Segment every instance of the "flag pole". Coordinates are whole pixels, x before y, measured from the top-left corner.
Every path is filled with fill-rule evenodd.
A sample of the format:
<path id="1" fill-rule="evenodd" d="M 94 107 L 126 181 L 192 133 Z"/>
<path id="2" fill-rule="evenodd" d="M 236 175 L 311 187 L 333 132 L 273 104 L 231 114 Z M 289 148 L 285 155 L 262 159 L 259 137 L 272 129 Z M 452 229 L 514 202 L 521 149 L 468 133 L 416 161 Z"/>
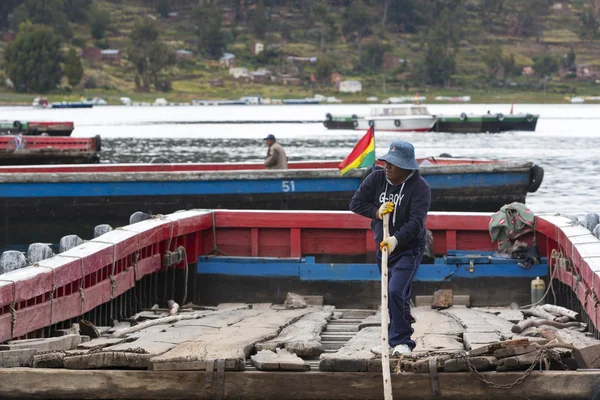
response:
<path id="1" fill-rule="evenodd" d="M 373 126 L 371 127 L 370 127 L 373 131 L 373 144 L 375 152 L 375 158 L 373 164 L 372 170 L 375 170 L 377 160 L 376 153 L 376 142 L 375 133 L 375 129 L 374 124 L 375 126 L 374 120 L 373 122 Z"/>

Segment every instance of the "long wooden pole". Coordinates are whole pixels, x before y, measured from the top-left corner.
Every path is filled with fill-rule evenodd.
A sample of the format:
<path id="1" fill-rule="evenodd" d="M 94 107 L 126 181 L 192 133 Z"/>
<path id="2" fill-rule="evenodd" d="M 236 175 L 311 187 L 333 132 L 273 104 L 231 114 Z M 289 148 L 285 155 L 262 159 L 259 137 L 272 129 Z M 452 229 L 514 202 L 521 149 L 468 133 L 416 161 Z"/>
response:
<path id="1" fill-rule="evenodd" d="M 388 298 L 388 248 L 384 247 L 382 250 L 381 275 L 381 339 L 382 361 L 382 371 L 384 391 L 384 400 L 393 400 L 390 369 L 390 363 L 388 347 L 389 347 L 388 329 L 389 321 Z M 383 240 L 387 239 L 389 236 L 389 214 L 385 214 L 383 220 Z"/>

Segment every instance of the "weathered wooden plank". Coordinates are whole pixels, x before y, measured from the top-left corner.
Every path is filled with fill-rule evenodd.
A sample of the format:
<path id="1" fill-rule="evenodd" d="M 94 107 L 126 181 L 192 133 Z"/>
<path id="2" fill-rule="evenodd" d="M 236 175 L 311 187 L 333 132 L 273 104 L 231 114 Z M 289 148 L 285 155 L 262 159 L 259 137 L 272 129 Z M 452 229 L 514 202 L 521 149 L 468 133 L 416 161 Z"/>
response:
<path id="1" fill-rule="evenodd" d="M 33 368 L 64 368 L 64 362 L 65 352 L 56 352 L 40 354 L 36 354 L 33 356 L 33 360 L 32 364 Z"/>
<path id="2" fill-rule="evenodd" d="M 376 357 L 370 350 L 380 343 L 380 328 L 376 327 L 366 327 L 360 331 L 340 349 L 334 353 L 329 353 L 321 354 L 319 368 L 322 371 L 360 372 L 367 372 L 369 361 Z"/>
<path id="3" fill-rule="evenodd" d="M 110 351 L 94 352 L 81 355 L 65 356 L 63 360 L 65 368 L 72 369 L 86 369 L 109 368 L 121 368 L 144 369 L 148 368 L 148 362 L 151 356 L 150 354 L 145 354 L 141 352 Z"/>
<path id="4" fill-rule="evenodd" d="M 600 367 L 600 344 L 596 344 L 590 346 L 578 349 L 573 352 L 573 356 L 579 368 L 591 368 L 596 369 Z"/>
<path id="5" fill-rule="evenodd" d="M 469 361 L 473 367 L 479 371 L 483 371 L 495 369 L 499 361 L 495 357 L 489 356 L 480 356 L 478 357 L 470 357 Z M 455 358 L 447 360 L 443 363 L 443 372 L 466 372 L 470 370 L 466 359 L 462 358 Z"/>
<path id="6" fill-rule="evenodd" d="M 581 332 L 569 329 L 563 329 L 555 332 L 555 336 L 557 340 L 561 343 L 570 344 L 574 346 L 575 348 L 580 349 L 599 344 L 600 341 L 592 337 L 590 337 Z"/>
<path id="7" fill-rule="evenodd" d="M 148 360 L 153 356 L 162 354 L 172 349 L 178 344 L 186 341 L 195 339 L 204 333 L 217 331 L 222 327 L 239 322 L 245 318 L 261 314 L 263 311 L 245 309 L 227 308 L 219 311 L 206 311 L 206 317 L 197 319 L 179 320 L 172 324 L 147 326 L 143 329 L 130 335 L 128 339 L 115 337 L 99 339 L 99 344 L 107 344 L 111 341 L 117 340 L 121 342 L 108 345 L 99 351 L 73 355 L 68 354 L 65 359 L 65 367 L 77 369 L 93 368 L 125 367 L 134 368 L 149 368 Z M 132 354 L 132 349 L 138 352 Z"/>
<path id="8" fill-rule="evenodd" d="M 497 372 L 500 372 L 518 369 L 530 366 L 536 359 L 538 355 L 539 351 L 535 351 L 529 353 L 517 356 L 505 358 L 498 360 Z"/>
<path id="9" fill-rule="evenodd" d="M 469 350 L 483 346 L 487 344 L 494 343 L 502 340 L 502 337 L 498 333 L 494 332 L 472 332 L 468 331 L 463 334 L 464 349 Z"/>
<path id="10" fill-rule="evenodd" d="M 277 348 L 276 352 L 269 350 L 261 350 L 255 355 L 251 356 L 252 363 L 258 370 L 267 371 L 281 370 L 282 371 L 306 371 L 310 370 L 310 366 L 304 362 L 301 358 L 294 354 L 289 352 L 285 349 Z"/>
<path id="11" fill-rule="evenodd" d="M 532 343 L 526 346 L 504 348 L 496 350 L 493 353 L 496 358 L 503 358 L 521 355 L 536 351 L 541 347 L 536 343 Z"/>
<path id="12" fill-rule="evenodd" d="M 70 334 L 65 336 L 40 339 L 34 339 L 22 341 L 14 341 L 4 345 L 0 345 L 0 350 L 10 350 L 29 349 L 33 349 L 39 352 L 50 351 L 64 351 L 76 348 L 81 342 L 81 336 L 77 334 Z"/>
<path id="13" fill-rule="evenodd" d="M 454 352 L 463 351 L 464 349 L 460 339 L 465 329 L 452 317 L 431 309 L 430 305 L 425 307 L 414 307 L 411 311 L 417 321 L 413 325 L 414 333 L 412 337 L 416 344 L 414 352 L 416 354 L 427 352 Z"/>
<path id="14" fill-rule="evenodd" d="M 487 344 L 479 347 L 474 348 L 468 352 L 470 356 L 476 356 L 486 354 L 492 354 L 496 350 L 504 348 L 515 347 L 520 347 L 529 345 L 531 339 L 527 338 L 520 338 L 517 339 L 499 342 Z"/>
<path id="15" fill-rule="evenodd" d="M 7 399 L 41 398 L 72 399 L 74 394 L 81 400 L 123 398 L 144 400 L 165 399 L 206 400 L 215 398 L 215 392 L 204 389 L 205 371 L 146 371 L 108 370 L 88 371 L 76 370 L 15 368 L 0 370 L 0 398 Z M 264 398 L 287 400 L 308 399 L 354 400 L 383 399 L 383 388 L 381 382 L 381 373 L 350 373 L 310 372 L 302 374 L 295 372 L 244 371 L 246 372 L 225 372 L 225 398 L 233 400 Z M 439 376 L 442 398 L 452 400 L 511 399 L 539 398 L 548 399 L 587 399 L 600 379 L 599 371 L 533 371 L 529 377 L 508 392 L 503 389 L 495 389 L 481 383 L 468 372 L 451 373 L 441 372 Z M 405 373 L 392 375 L 393 392 L 410 399 L 431 399 L 431 387 L 429 374 Z M 499 373 L 493 372 L 483 372 L 485 379 L 497 384 L 509 384 L 522 375 L 523 371 Z"/>
<path id="16" fill-rule="evenodd" d="M 226 360 L 234 362 L 234 367 L 226 369 L 244 370 L 244 359 L 248 358 L 256 343 L 265 341 L 276 337 L 282 327 L 286 326 L 306 314 L 316 311 L 318 307 L 310 307 L 294 310 L 261 310 L 259 315 L 252 316 L 236 323 L 211 332 L 206 332 L 194 339 L 180 344 L 163 354 L 152 358 L 152 369 L 157 370 L 168 368 L 182 370 L 204 368 L 207 360 Z"/>
<path id="17" fill-rule="evenodd" d="M 513 324 L 501 317 L 475 309 L 471 309 L 464 307 L 456 306 L 449 309 L 441 311 L 444 314 L 452 316 L 457 319 L 467 332 L 476 332 L 480 333 L 491 332 L 495 332 L 501 336 L 501 340 L 511 339 L 513 335 L 511 331 Z"/>
<path id="18" fill-rule="evenodd" d="M 518 323 L 524 319 L 523 313 L 519 309 L 496 308 L 475 308 L 475 310 L 486 312 L 495 315 L 508 321 L 514 324 Z"/>
<path id="19" fill-rule="evenodd" d="M 281 331 L 277 337 L 268 341 L 256 344 L 256 351 L 269 350 L 274 351 L 279 348 L 283 348 L 292 353 L 302 357 L 314 357 L 318 356 L 324 352 L 320 335 L 323 330 L 327 325 L 327 321 L 332 317 L 332 311 L 327 312 L 319 312 L 307 314 L 292 324 L 287 326 Z"/>
<path id="20" fill-rule="evenodd" d="M 79 349 L 97 349 L 115 345 L 123 343 L 128 339 L 124 338 L 110 338 L 103 337 L 94 339 L 84 343 L 80 343 L 77 347 Z"/>
<path id="21" fill-rule="evenodd" d="M 588 337 L 584 333 L 568 329 L 563 329 L 555 332 L 555 337 L 558 342 L 571 345 L 578 349 L 573 352 L 573 357 L 577 364 L 578 368 L 600 368 L 600 341 L 592 337 Z"/>
<path id="22" fill-rule="evenodd" d="M 10 350 L 0 351 L 0 368 L 27 367 L 31 367 L 33 362 L 33 356 L 37 351 L 33 349 L 21 349 L 17 350 Z"/>
<path id="23" fill-rule="evenodd" d="M 381 314 L 378 312 L 377 314 L 368 316 L 360 322 L 358 326 L 358 330 L 361 330 L 367 327 L 376 327 L 381 326 Z"/>

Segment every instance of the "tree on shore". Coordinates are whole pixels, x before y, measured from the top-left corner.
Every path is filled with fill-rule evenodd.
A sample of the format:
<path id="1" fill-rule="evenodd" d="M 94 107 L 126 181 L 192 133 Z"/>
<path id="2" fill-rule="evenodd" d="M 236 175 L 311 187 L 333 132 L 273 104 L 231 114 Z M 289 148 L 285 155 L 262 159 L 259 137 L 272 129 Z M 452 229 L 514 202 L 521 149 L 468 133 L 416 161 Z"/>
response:
<path id="1" fill-rule="evenodd" d="M 68 79 L 69 85 L 74 86 L 78 85 L 81 81 L 84 72 L 82 63 L 80 58 L 75 49 L 71 48 L 68 53 L 65 63 L 64 67 L 64 71 L 65 75 Z"/>
<path id="2" fill-rule="evenodd" d="M 163 18 L 167 18 L 170 11 L 169 2 L 169 0 L 158 0 L 156 8 L 156 10 Z"/>
<path id="3" fill-rule="evenodd" d="M 89 19 L 91 32 L 93 39 L 99 40 L 105 38 L 107 30 L 110 25 L 111 21 L 110 13 L 104 10 L 100 9 L 96 7 L 90 12 Z"/>
<path id="4" fill-rule="evenodd" d="M 9 28 L 10 23 L 10 19 L 16 7 L 18 7 L 24 0 L 0 0 L 0 32 L 1 32 Z"/>
<path id="5" fill-rule="evenodd" d="M 64 4 L 63 0 L 25 0 L 24 3 L 15 9 L 12 23 L 14 28 L 20 28 L 20 24 L 24 22 L 29 21 L 34 24 L 45 25 L 51 26 L 56 34 L 60 35 L 64 40 L 69 40 L 73 35 L 67 16 L 64 11 Z"/>
<path id="6" fill-rule="evenodd" d="M 254 32 L 257 38 L 264 40 L 267 29 L 267 22 L 265 14 L 265 8 L 263 0 L 258 0 L 255 11 L 253 26 Z"/>
<path id="7" fill-rule="evenodd" d="M 159 40 L 159 30 L 156 22 L 148 18 L 144 18 L 136 22 L 130 37 L 131 43 L 128 52 L 129 59 L 135 66 L 138 74 L 136 78 L 136 84 L 138 88 L 146 91 L 150 91 L 151 85 L 159 83 L 160 87 L 167 87 L 165 79 L 160 77 L 162 70 L 175 63 L 175 56 L 173 50 Z"/>
<path id="8" fill-rule="evenodd" d="M 591 9 L 584 12 L 580 15 L 580 20 L 581 26 L 579 32 L 579 36 L 582 41 L 588 41 L 591 43 L 597 38 L 599 34 L 598 30 L 599 26 L 598 16 L 595 14 L 594 10 Z"/>
<path id="9" fill-rule="evenodd" d="M 336 63 L 334 59 L 329 56 L 322 56 L 324 57 L 319 57 L 315 67 L 315 75 L 318 82 L 323 85 L 329 85 L 331 78 L 331 74 L 335 71 Z"/>
<path id="10" fill-rule="evenodd" d="M 63 0 L 64 4 L 63 9 L 69 20 L 76 23 L 83 23 L 87 22 L 89 12 L 93 2 L 93 0 Z"/>
<path id="11" fill-rule="evenodd" d="M 15 88 L 19 92 L 46 92 L 55 88 L 63 75 L 61 67 L 61 40 L 51 27 L 42 25 L 22 24 L 15 40 L 6 48 L 5 57 L 5 67 L 6 73 L 13 83 Z"/>
<path id="12" fill-rule="evenodd" d="M 424 62 L 424 76 L 426 83 L 443 86 L 447 86 L 451 75 L 455 73 L 456 69 L 456 54 L 458 53 L 460 40 L 462 33 L 462 7 L 460 2 L 449 0 L 437 0 L 439 8 L 431 10 L 426 10 L 425 19 L 431 26 L 425 38 L 427 44 Z"/>
<path id="13" fill-rule="evenodd" d="M 225 41 L 223 33 L 221 30 L 222 26 L 222 15 L 217 1 L 214 0 L 209 3 L 200 4 L 195 7 L 192 12 L 192 16 L 195 26 L 199 53 L 213 59 L 218 58 L 221 56 L 225 47 Z"/>

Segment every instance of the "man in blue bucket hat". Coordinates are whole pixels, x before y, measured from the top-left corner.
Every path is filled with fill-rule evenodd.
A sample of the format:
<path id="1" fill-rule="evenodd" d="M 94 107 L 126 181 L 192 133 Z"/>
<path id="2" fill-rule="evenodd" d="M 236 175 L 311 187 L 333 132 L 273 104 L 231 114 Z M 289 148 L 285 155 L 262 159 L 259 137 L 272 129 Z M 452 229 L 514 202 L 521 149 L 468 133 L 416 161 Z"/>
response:
<path id="1" fill-rule="evenodd" d="M 419 166 L 415 158 L 414 146 L 410 143 L 402 141 L 393 141 L 390 146 L 388 153 L 378 160 L 385 162 L 385 169 L 375 170 L 365 178 L 350 203 L 350 210 L 365 217 L 372 219 L 371 227 L 378 247 L 376 253 L 378 266 L 381 272 L 381 250 L 384 246 L 388 248 L 388 276 L 389 282 L 388 291 L 388 307 L 390 315 L 389 338 L 390 351 L 393 356 L 410 355 L 416 344 L 410 337 L 414 331 L 411 325 L 410 303 L 412 282 L 424 254 L 426 239 L 425 220 L 430 207 L 431 195 L 430 187 L 419 172 Z M 384 214 L 390 214 L 389 238 L 383 241 L 383 218 Z M 381 345 L 370 350 L 377 354 L 381 354 Z"/>

